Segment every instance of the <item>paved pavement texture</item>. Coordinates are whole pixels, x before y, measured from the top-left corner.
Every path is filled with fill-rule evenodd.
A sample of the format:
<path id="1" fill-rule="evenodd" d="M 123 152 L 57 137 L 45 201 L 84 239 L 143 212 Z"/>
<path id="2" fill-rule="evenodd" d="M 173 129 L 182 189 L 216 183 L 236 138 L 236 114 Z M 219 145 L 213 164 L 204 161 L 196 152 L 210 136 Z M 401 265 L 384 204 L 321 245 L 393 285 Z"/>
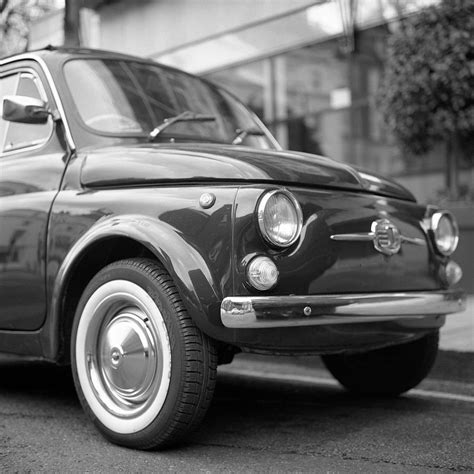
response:
<path id="1" fill-rule="evenodd" d="M 431 377 L 404 396 L 392 399 L 354 397 L 343 391 L 322 367 L 317 357 L 296 359 L 283 358 L 276 362 L 272 358 L 241 354 L 231 365 L 220 367 L 215 398 L 201 428 L 192 437 L 190 442 L 175 449 L 162 452 L 140 452 L 114 446 L 102 438 L 85 417 L 76 397 L 70 374 L 66 368 L 5 362 L 0 364 L 0 472 L 18 472 L 251 472 L 445 472 L 474 472 L 474 391 L 473 354 L 443 351 Z"/>
<path id="2" fill-rule="evenodd" d="M 240 354 L 231 365 L 220 367 L 215 398 L 202 426 L 185 445 L 163 452 L 139 452 L 115 446 L 103 439 L 86 418 L 77 399 L 69 369 L 38 364 L 28 365 L 8 358 L 0 359 L 0 472 L 220 472 L 371 472 L 474 472 L 474 355 L 473 340 L 474 296 L 470 296 L 465 314 L 449 316 L 441 334 L 441 350 L 429 378 L 402 397 L 391 399 L 356 397 L 345 392 L 323 367 L 319 357 L 279 358 Z"/>

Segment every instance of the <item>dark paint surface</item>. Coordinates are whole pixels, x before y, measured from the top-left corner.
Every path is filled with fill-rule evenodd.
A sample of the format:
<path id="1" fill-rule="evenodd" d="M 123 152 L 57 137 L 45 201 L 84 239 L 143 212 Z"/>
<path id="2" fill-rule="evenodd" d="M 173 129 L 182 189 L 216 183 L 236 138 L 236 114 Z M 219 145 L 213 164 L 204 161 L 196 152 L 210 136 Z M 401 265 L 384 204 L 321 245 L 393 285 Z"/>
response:
<path id="1" fill-rule="evenodd" d="M 81 175 L 81 181 L 84 186 L 90 188 L 120 186 L 146 185 L 171 182 L 266 182 L 286 184 L 295 184 L 314 187 L 326 187 L 370 192 L 410 200 L 414 199 L 410 193 L 402 187 L 390 181 L 364 173 L 363 178 L 352 168 L 347 165 L 324 157 L 291 151 L 259 150 L 246 147 L 198 143 L 148 144 L 108 147 L 87 152 Z"/>
<path id="2" fill-rule="evenodd" d="M 232 287 L 231 264 L 230 260 L 232 240 L 231 230 L 232 206 L 236 189 L 223 186 L 218 188 L 192 187 L 183 192 L 183 188 L 116 189 L 88 192 L 65 191 L 60 194 L 54 205 L 51 220 L 52 235 L 50 241 L 49 253 L 54 264 L 49 267 L 55 269 L 48 274 L 49 295 L 52 300 L 55 291 L 60 294 L 62 285 L 66 283 L 75 263 L 92 245 L 115 236 L 127 237 L 142 243 L 159 258 L 173 278 L 190 313 L 199 319 L 204 328 L 211 327 L 205 314 L 216 315 L 216 309 L 225 294 L 230 294 Z M 199 207 L 199 198 L 202 193 L 210 191 L 216 195 L 216 203 L 209 211 Z"/>
<path id="3" fill-rule="evenodd" d="M 16 153 L 0 158 L 0 300 L 1 304 L 0 319 L 0 329 L 32 330 L 41 327 L 45 319 L 47 306 L 45 285 L 47 260 L 46 252 L 48 219 L 52 203 L 59 189 L 61 178 L 64 171 L 64 154 L 55 139 L 43 149 L 21 153 Z"/>
<path id="4" fill-rule="evenodd" d="M 393 263 L 374 250 L 371 243 L 351 243 L 353 248 L 329 239 L 330 232 L 355 231 L 346 221 L 351 220 L 363 232 L 380 210 L 400 215 L 397 224 L 411 236 L 423 236 L 420 227 L 416 225 L 417 213 L 421 216 L 424 208 L 396 200 L 390 205 L 386 200 L 372 196 L 355 195 L 348 199 L 347 195 L 296 188 L 291 188 L 302 204 L 305 221 L 302 238 L 295 246 L 283 252 L 271 251 L 257 232 L 254 211 L 257 200 L 266 187 L 245 187 L 239 189 L 234 213 L 233 207 L 238 188 L 234 186 L 191 186 L 187 187 L 162 186 L 148 188 L 106 189 L 82 192 L 69 190 L 61 192 L 55 202 L 51 218 L 50 261 L 48 279 L 49 294 L 51 299 L 74 269 L 70 256 L 78 259 L 92 244 L 117 236 L 127 236 L 144 244 L 161 260 L 172 276 L 192 317 L 205 332 L 218 340 L 251 346 L 259 344 L 277 346 L 274 341 L 279 330 L 228 330 L 220 323 L 220 303 L 226 295 L 263 294 L 246 287 L 244 268 L 241 264 L 245 257 L 257 253 L 269 255 L 277 261 L 281 283 L 270 294 L 303 294 L 413 290 L 438 288 L 439 284 L 430 270 L 427 247 L 406 249 Z M 315 349 L 320 335 L 328 332 L 320 328 L 302 329 L 285 330 L 285 344 L 279 343 L 282 350 L 289 350 L 288 341 L 297 350 Z M 199 207 L 199 197 L 205 192 L 214 192 L 217 203 L 206 211 Z M 336 344 L 337 336 L 345 333 L 340 329 L 329 329 L 329 345 Z M 374 340 L 385 340 L 388 333 L 393 338 L 395 332 L 391 329 L 386 333 L 382 330 Z M 406 331 L 397 329 L 402 339 L 407 336 Z M 308 345 L 308 334 L 312 334 L 313 345 Z M 323 208 L 329 208 L 327 213 L 320 213 Z"/>
<path id="5" fill-rule="evenodd" d="M 98 187 L 124 185 L 138 185 L 171 181 L 177 182 L 196 181 L 264 181 L 291 182 L 312 185 L 335 185 L 346 186 L 355 189 L 362 189 L 357 174 L 349 167 L 337 163 L 326 158 L 295 153 L 260 150 L 245 147 L 196 143 L 188 144 L 155 144 L 123 147 L 112 147 L 89 152 L 84 163 L 81 179 L 84 187 Z"/>
<path id="6" fill-rule="evenodd" d="M 50 118 L 46 124 L 32 126 L 43 127 L 50 135 L 45 143 L 15 150 L 0 155 L 0 328 L 28 331 L 40 328 L 43 324 L 47 315 L 48 303 L 46 296 L 47 257 L 46 252 L 49 213 L 54 199 L 60 189 L 61 179 L 65 169 L 67 152 L 63 145 L 63 137 Z M 0 67 L 0 75 L 23 72 L 34 73 L 42 83 L 49 104 L 54 108 L 54 100 L 43 71 L 36 61 L 23 60 Z M 15 344 L 19 351 L 23 344 L 20 340 Z"/>
<path id="7" fill-rule="evenodd" d="M 407 237 L 425 238 L 419 224 L 425 209 L 413 203 L 411 194 L 391 181 L 358 173 L 349 167 L 325 158 L 300 153 L 259 150 L 236 146 L 201 143 L 140 144 L 137 140 L 92 135 L 80 127 L 62 80 L 61 63 L 71 55 L 46 51 L 43 56 L 56 80 L 78 149 L 69 161 L 64 175 L 66 152 L 60 126 L 44 149 L 1 158 L 0 197 L 0 296 L 2 307 L 0 322 L 0 350 L 56 360 L 65 316 L 64 298 L 83 258 L 96 252 L 109 252 L 114 238 L 124 238 L 141 245 L 162 262 L 175 281 L 187 310 L 204 332 L 216 339 L 260 350 L 293 351 L 338 351 L 345 347 L 364 348 L 405 341 L 441 324 L 435 319 L 408 327 L 400 322 L 327 327 L 254 330 L 230 330 L 221 326 L 219 310 L 222 298 L 231 295 L 258 294 L 245 285 L 243 261 L 256 253 L 267 254 L 276 261 L 280 272 L 280 282 L 271 294 L 304 294 L 432 289 L 440 286 L 436 276 L 440 263 L 427 248 L 404 244 L 401 253 L 391 257 L 385 257 L 375 251 L 371 243 L 330 241 L 331 233 L 368 232 L 372 220 L 389 216 Z M 301 237 L 289 250 L 277 251 L 264 244 L 255 222 L 255 206 L 264 189 L 285 186 L 295 194 L 303 209 L 304 225 Z M 212 208 L 204 210 L 199 205 L 199 198 L 203 192 L 213 192 L 217 199 Z"/>
<path id="8" fill-rule="evenodd" d="M 248 256 L 259 254 L 269 254 L 276 262 L 280 275 L 279 284 L 269 293 L 302 295 L 309 294 L 354 293 L 396 291 L 425 290 L 439 288 L 440 284 L 437 278 L 437 265 L 431 261 L 428 243 L 420 224 L 424 214 L 424 207 L 408 202 L 381 197 L 336 191 L 311 190 L 295 187 L 289 187 L 301 205 L 304 223 L 300 239 L 288 249 L 271 251 L 260 236 L 254 212 L 256 202 L 265 188 L 261 187 L 240 188 L 237 198 L 235 233 L 236 249 L 233 257 L 236 271 L 234 293 L 238 295 L 253 293 L 245 284 L 245 262 Z M 425 245 L 419 246 L 404 242 L 399 253 L 389 257 L 376 251 L 372 242 L 348 242 L 331 240 L 330 236 L 336 234 L 369 232 L 373 221 L 389 216 L 404 236 L 425 240 Z"/>
<path id="9" fill-rule="evenodd" d="M 350 326 L 346 328 L 308 328 L 252 330 L 231 330 L 223 327 L 220 321 L 220 303 L 226 295 L 263 294 L 245 285 L 245 268 L 242 264 L 250 255 L 265 254 L 276 260 L 280 274 L 280 284 L 267 294 L 299 294 L 424 290 L 440 288 L 436 276 L 437 264 L 430 261 L 428 246 L 416 247 L 405 243 L 401 254 L 386 258 L 376 251 L 371 243 L 357 242 L 336 242 L 329 239 L 332 233 L 369 231 L 372 220 L 389 214 L 406 236 L 424 238 L 419 222 L 423 218 L 424 208 L 412 203 L 363 194 L 322 191 L 296 187 L 290 188 L 301 204 L 304 217 L 303 235 L 295 245 L 283 252 L 270 249 L 258 233 L 255 218 L 255 206 L 261 194 L 272 186 L 197 185 L 184 187 L 167 184 L 153 187 L 107 188 L 87 191 L 71 190 L 61 192 L 54 204 L 51 221 L 52 235 L 50 240 L 51 272 L 48 276 L 49 295 L 53 297 L 74 270 L 72 263 L 93 244 L 117 236 L 126 236 L 142 243 L 159 258 L 173 278 L 189 312 L 200 328 L 214 338 L 238 345 L 269 350 L 294 351 L 340 350 L 351 333 L 351 346 L 382 345 L 389 340 L 403 341 L 425 331 L 426 327 L 408 329 L 395 323 L 374 325 Z M 204 211 L 198 204 L 200 195 L 212 191 L 216 197 L 215 206 Z M 78 158 L 71 166 L 64 182 L 71 183 L 78 170 L 84 170 Z M 59 306 L 53 317 L 60 319 L 61 310 Z"/>

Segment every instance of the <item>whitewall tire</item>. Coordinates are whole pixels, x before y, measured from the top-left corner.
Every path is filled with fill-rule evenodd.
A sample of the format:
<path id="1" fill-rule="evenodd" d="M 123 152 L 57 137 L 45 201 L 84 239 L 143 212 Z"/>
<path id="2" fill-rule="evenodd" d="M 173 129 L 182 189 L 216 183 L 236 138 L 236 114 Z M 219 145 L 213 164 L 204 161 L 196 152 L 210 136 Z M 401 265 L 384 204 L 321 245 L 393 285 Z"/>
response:
<path id="1" fill-rule="evenodd" d="M 72 330 L 71 358 L 74 379 L 79 398 L 84 408 L 101 432 L 111 441 L 131 447 L 146 449 L 168 446 L 179 441 L 197 426 L 209 405 L 214 388 L 217 362 L 212 342 L 194 324 L 185 311 L 178 293 L 170 277 L 157 262 L 145 259 L 129 259 L 113 263 L 102 270 L 94 277 L 84 292 L 79 303 Z"/>

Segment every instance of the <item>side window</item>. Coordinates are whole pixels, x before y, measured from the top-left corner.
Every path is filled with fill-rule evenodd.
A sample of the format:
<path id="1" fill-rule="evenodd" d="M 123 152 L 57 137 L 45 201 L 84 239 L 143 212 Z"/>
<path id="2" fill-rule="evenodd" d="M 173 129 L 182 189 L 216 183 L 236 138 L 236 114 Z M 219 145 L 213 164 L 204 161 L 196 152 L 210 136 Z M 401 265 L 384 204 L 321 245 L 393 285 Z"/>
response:
<path id="1" fill-rule="evenodd" d="M 3 104 L 3 97 L 10 95 L 15 95 L 18 86 L 19 74 L 14 74 L 0 78 L 0 111 L 2 110 Z M 3 145 L 5 141 L 6 134 L 9 122 L 3 120 L 1 117 L 2 114 L 0 112 L 0 152 L 3 151 Z"/>
<path id="2" fill-rule="evenodd" d="M 50 117 L 47 123 L 43 124 L 29 124 L 10 122 L 0 119 L 0 144 L 2 153 L 40 144 L 46 141 L 51 134 L 53 125 Z M 4 95 L 13 95 L 26 96 L 35 98 L 45 100 L 46 98 L 39 88 L 38 84 L 39 80 L 31 73 L 23 72 L 4 77 L 0 79 L 0 96 L 3 102 Z"/>

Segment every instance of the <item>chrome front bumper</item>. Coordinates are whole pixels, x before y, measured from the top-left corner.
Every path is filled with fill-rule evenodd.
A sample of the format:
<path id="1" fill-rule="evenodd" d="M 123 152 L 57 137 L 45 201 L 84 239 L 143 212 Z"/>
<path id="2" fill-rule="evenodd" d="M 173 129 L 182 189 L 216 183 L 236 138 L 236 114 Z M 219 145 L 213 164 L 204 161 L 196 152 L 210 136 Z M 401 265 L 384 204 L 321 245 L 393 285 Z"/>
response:
<path id="1" fill-rule="evenodd" d="M 426 316 L 444 315 L 461 311 L 467 306 L 463 291 L 451 290 L 446 291 L 407 292 L 399 293 L 349 294 L 294 296 L 270 296 L 228 297 L 223 300 L 221 306 L 221 321 L 227 328 L 262 328 L 308 326 L 333 324 L 384 321 L 401 319 L 422 318 Z"/>

